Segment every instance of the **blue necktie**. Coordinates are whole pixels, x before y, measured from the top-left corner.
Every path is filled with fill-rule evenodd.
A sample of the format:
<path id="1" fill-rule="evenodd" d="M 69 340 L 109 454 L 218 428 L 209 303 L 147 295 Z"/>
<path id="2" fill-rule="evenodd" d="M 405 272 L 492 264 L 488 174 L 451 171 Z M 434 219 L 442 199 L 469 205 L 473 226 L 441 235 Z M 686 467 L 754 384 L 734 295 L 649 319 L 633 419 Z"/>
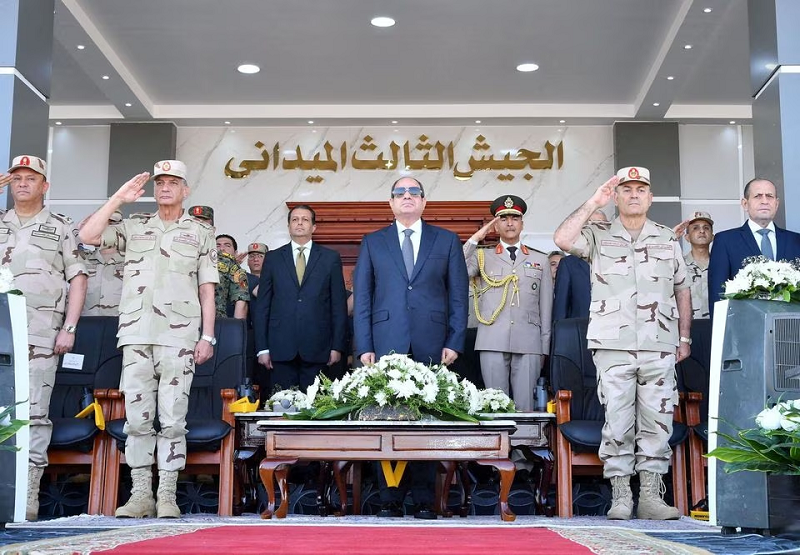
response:
<path id="1" fill-rule="evenodd" d="M 410 238 L 414 231 L 410 229 L 405 229 L 403 232 L 405 235 L 402 245 L 402 254 L 408 277 L 410 279 L 412 275 L 414 266 L 414 260 L 413 245 Z"/>
<path id="2" fill-rule="evenodd" d="M 773 252 L 771 241 L 770 242 L 769 237 L 770 229 L 760 229 L 757 231 L 761 236 L 761 241 L 760 248 L 763 255 L 768 259 L 775 260 L 775 256 Z"/>

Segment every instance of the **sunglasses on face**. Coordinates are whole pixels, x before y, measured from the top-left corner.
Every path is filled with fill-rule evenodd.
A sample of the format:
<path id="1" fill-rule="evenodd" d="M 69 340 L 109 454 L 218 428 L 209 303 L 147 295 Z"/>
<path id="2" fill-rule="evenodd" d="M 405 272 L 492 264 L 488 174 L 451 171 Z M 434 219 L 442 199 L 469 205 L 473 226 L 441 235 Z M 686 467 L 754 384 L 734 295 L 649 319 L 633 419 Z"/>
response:
<path id="1" fill-rule="evenodd" d="M 413 197 L 419 197 L 423 195 L 422 188 L 415 186 L 410 187 L 398 187 L 393 190 L 392 194 L 394 198 L 403 198 L 406 192 Z"/>

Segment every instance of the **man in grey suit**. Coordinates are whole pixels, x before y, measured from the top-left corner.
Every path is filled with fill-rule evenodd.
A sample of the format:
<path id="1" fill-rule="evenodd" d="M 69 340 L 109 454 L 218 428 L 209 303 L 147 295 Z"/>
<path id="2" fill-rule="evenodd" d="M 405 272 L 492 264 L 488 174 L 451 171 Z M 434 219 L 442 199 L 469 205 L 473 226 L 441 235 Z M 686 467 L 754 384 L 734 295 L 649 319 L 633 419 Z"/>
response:
<path id="1" fill-rule="evenodd" d="M 496 217 L 472 236 L 463 247 L 468 270 L 477 304 L 478 329 L 475 350 L 480 352 L 481 369 L 486 388 L 497 388 L 509 393 L 509 384 L 518 410 L 529 412 L 533 410 L 533 392 L 541 372 L 544 356 L 549 353 L 553 296 L 553 280 L 546 254 L 521 244 L 520 237 L 523 227 L 523 216 L 527 209 L 525 201 L 513 194 L 497 198 L 491 205 L 491 213 Z M 502 239 L 495 249 L 478 248 L 478 244 L 494 227 Z"/>

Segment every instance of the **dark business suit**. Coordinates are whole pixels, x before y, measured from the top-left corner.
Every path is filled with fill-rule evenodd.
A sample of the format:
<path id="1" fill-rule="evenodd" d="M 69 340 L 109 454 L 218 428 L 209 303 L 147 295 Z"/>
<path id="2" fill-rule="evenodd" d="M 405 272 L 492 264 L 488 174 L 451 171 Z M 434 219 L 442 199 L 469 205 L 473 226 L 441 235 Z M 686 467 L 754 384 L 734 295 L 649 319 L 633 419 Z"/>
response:
<path id="1" fill-rule="evenodd" d="M 577 256 L 572 255 L 563 257 L 559 264 L 555 280 L 554 291 L 554 300 L 552 314 L 553 321 L 569 318 L 588 318 L 591 298 L 591 289 L 590 266 L 586 261 Z"/>
<path id="2" fill-rule="evenodd" d="M 714 303 L 722 298 L 725 282 L 733 278 L 742 267 L 743 260 L 748 257 L 762 255 L 761 250 L 747 222 L 743 226 L 721 232 L 715 235 L 710 255 L 708 275 L 709 310 L 713 319 Z M 791 260 L 800 257 L 800 234 L 775 226 L 776 252 L 776 260 Z"/>
<path id="3" fill-rule="evenodd" d="M 266 254 L 262 269 L 253 319 L 256 353 L 268 349 L 273 363 L 272 384 L 287 388 L 298 385 L 302 390 L 311 385 L 319 371 L 326 369 L 331 349 L 346 354 L 346 335 L 347 321 L 346 296 L 340 255 L 332 250 L 313 242 L 308 258 L 302 284 L 298 283 L 291 243 Z"/>
<path id="4" fill-rule="evenodd" d="M 457 235 L 444 229 L 426 224 L 422 221 L 419 250 L 410 280 L 403 261 L 397 225 L 393 224 L 364 237 L 354 272 L 354 336 L 356 358 L 367 352 L 374 352 L 376 359 L 391 352 L 411 354 L 414 360 L 427 364 L 441 362 L 443 347 L 463 354 L 467 323 L 468 276 L 461 245 Z M 409 481 L 415 503 L 432 504 L 434 465 L 428 463 L 407 469 L 403 482 Z M 381 503 L 401 502 L 405 493 L 400 489 L 381 487 Z"/>

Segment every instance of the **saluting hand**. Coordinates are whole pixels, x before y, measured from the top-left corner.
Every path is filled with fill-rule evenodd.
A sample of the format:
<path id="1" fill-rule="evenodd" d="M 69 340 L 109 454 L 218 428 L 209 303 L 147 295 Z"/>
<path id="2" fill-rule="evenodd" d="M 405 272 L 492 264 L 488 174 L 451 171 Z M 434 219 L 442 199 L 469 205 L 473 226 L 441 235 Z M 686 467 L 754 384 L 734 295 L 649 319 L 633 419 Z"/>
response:
<path id="1" fill-rule="evenodd" d="M 475 233 L 470 239 L 479 243 L 494 229 L 495 225 L 500 219 L 500 216 L 494 218 Z"/>
<path id="2" fill-rule="evenodd" d="M 150 172 L 144 172 L 135 176 L 125 183 L 120 188 L 113 196 L 123 203 L 132 203 L 139 199 L 145 193 L 144 186 L 148 181 L 150 177 Z"/>
<path id="3" fill-rule="evenodd" d="M 677 239 L 681 239 L 685 234 L 687 230 L 688 226 L 692 219 L 685 220 L 678 224 L 672 229 L 675 234 Z"/>
<path id="4" fill-rule="evenodd" d="M 5 187 L 11 182 L 13 178 L 13 174 L 7 174 L 3 173 L 5 174 L 0 174 L 0 192 L 2 192 Z"/>
<path id="5" fill-rule="evenodd" d="M 615 175 L 598 188 L 591 198 L 592 201 L 600 208 L 604 207 L 610 201 L 613 196 L 614 190 L 619 183 L 620 179 Z"/>

